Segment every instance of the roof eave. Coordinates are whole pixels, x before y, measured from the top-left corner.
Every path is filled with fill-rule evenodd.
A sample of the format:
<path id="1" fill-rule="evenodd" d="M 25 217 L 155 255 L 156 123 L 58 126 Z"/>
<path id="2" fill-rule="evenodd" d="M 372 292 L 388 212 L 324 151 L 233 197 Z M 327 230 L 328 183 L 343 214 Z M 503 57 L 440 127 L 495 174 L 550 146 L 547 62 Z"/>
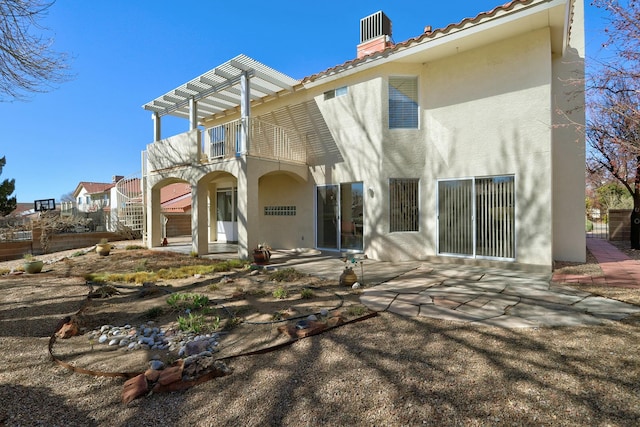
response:
<path id="1" fill-rule="evenodd" d="M 501 29 L 518 21 L 529 20 L 536 15 L 542 16 L 552 9 L 573 2 L 573 0 L 543 0 L 527 3 L 515 4 L 513 8 L 499 11 L 495 15 L 486 17 L 475 23 L 463 22 L 460 28 L 450 30 L 451 25 L 444 30 L 438 30 L 398 44 L 381 52 L 364 57 L 359 60 L 351 61 L 318 74 L 303 79 L 303 86 L 308 89 L 393 61 L 399 61 L 411 57 L 420 57 L 422 63 L 453 55 L 480 45 L 478 35 L 492 32 L 493 36 L 486 36 L 483 44 L 498 40 Z M 523 27 L 516 30 L 524 33 Z M 514 29 L 519 26 L 511 25 Z M 505 38 L 504 31 L 501 38 Z"/>

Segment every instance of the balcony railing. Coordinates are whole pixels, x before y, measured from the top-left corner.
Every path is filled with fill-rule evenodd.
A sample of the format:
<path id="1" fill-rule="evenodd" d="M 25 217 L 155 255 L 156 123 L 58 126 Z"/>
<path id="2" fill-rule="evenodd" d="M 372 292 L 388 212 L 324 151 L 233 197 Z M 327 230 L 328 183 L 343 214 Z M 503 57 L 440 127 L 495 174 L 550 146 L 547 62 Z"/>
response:
<path id="1" fill-rule="evenodd" d="M 252 118 L 249 122 L 249 147 L 248 154 L 256 157 L 305 163 L 307 159 L 306 138 L 298 132 Z M 205 152 L 209 156 L 209 160 L 235 157 L 242 150 L 241 143 L 241 120 L 236 120 L 204 131 Z"/>

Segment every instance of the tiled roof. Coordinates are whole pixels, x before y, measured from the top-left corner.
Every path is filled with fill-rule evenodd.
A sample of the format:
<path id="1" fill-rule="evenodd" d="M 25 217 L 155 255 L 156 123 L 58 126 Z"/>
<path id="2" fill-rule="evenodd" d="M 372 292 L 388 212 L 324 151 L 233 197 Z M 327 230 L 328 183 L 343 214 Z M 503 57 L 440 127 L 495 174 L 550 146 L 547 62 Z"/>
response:
<path id="1" fill-rule="evenodd" d="M 188 194 L 189 196 L 191 193 L 191 188 L 190 184 L 186 183 L 174 183 L 161 188 L 160 193 L 161 205 L 169 201 L 179 198 Z"/>
<path id="2" fill-rule="evenodd" d="M 105 192 L 115 186 L 115 183 L 108 183 L 86 182 L 80 182 L 78 188 L 83 187 L 85 188 L 86 192 L 90 194 L 101 193 Z"/>
<path id="3" fill-rule="evenodd" d="M 33 210 L 34 208 L 34 204 L 33 202 L 29 203 L 18 202 L 16 205 L 16 209 L 15 209 L 8 215 L 16 216 L 24 213 L 30 210 L 34 211 Z"/>
<path id="4" fill-rule="evenodd" d="M 162 211 L 166 213 L 182 213 L 187 212 L 191 210 L 191 197 L 190 196 L 175 200 L 169 201 L 161 205 Z"/>
<path id="5" fill-rule="evenodd" d="M 434 39 L 440 36 L 446 35 L 452 32 L 463 29 L 466 26 L 476 24 L 485 19 L 493 17 L 500 12 L 506 12 L 512 10 L 515 6 L 520 5 L 524 6 L 536 0 L 513 0 L 487 12 L 483 12 L 472 18 L 466 18 L 457 23 L 450 24 L 443 28 L 432 30 L 429 27 L 425 28 L 425 32 L 418 36 L 396 44 L 379 52 L 375 52 L 330 68 L 302 79 L 302 83 L 312 82 L 317 79 L 323 76 L 338 72 L 343 69 L 355 66 L 361 63 L 370 61 L 377 58 L 422 42 L 429 39 Z"/>

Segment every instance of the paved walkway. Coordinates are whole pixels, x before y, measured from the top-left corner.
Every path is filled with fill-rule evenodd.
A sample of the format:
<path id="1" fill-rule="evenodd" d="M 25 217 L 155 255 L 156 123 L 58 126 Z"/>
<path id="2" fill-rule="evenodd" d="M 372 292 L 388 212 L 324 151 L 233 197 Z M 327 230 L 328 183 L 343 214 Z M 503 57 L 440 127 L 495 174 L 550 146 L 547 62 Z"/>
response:
<path id="1" fill-rule="evenodd" d="M 423 264 L 422 266 L 376 286 L 366 289 L 361 297 L 361 302 L 376 311 L 388 311 L 407 316 L 422 316 L 440 319 L 512 328 L 551 326 L 597 325 L 613 320 L 620 320 L 634 313 L 640 313 L 640 307 L 580 291 L 552 280 L 549 275 L 525 273 L 496 269 L 462 266 Z M 610 286 L 640 287 L 640 263 L 629 258 L 608 242 L 589 238 L 588 246 L 601 265 L 604 275 L 600 280 Z"/>
<path id="2" fill-rule="evenodd" d="M 422 316 L 439 319 L 512 328 L 551 326 L 597 325 L 614 320 L 620 320 L 634 313 L 640 313 L 640 307 L 593 295 L 567 286 L 572 283 L 595 283 L 609 286 L 640 287 L 640 262 L 631 259 L 605 240 L 587 238 L 587 247 L 598 261 L 604 273 L 601 277 L 570 275 L 533 274 L 509 270 L 459 265 L 429 263 L 417 261 L 393 263 L 368 260 L 351 264 L 364 286 L 361 302 L 375 311 L 387 311 L 407 316 Z M 326 253 L 315 250 L 295 251 L 278 250 L 272 254 L 271 268 L 292 267 L 303 272 L 337 280 L 345 265 L 334 253 Z M 213 246 L 209 249 L 214 257 L 235 257 L 235 247 Z M 190 252 L 190 242 L 172 241 L 166 250 Z"/>

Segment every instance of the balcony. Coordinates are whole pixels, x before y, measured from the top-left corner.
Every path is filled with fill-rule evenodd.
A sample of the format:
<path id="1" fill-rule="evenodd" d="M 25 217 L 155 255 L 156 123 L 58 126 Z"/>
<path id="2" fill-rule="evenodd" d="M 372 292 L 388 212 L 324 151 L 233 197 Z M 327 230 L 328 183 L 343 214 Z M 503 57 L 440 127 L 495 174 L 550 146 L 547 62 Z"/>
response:
<path id="1" fill-rule="evenodd" d="M 197 130 L 192 130 L 148 145 L 147 158 L 150 172 L 169 168 L 223 160 L 238 157 L 243 151 L 241 145 L 241 132 L 242 124 L 241 120 L 236 120 L 203 131 Z M 254 157 L 305 164 L 307 160 L 307 150 L 306 137 L 295 131 L 256 119 L 250 119 L 248 129 L 249 148 L 246 154 Z"/>
<path id="2" fill-rule="evenodd" d="M 250 119 L 249 124 L 249 146 L 248 155 L 262 158 L 303 163 L 307 161 L 306 139 L 303 135 L 291 130 L 256 119 Z M 210 160 L 235 157 L 237 153 L 241 152 L 240 142 L 241 126 L 241 121 L 237 120 L 204 131 L 205 152 Z"/>

